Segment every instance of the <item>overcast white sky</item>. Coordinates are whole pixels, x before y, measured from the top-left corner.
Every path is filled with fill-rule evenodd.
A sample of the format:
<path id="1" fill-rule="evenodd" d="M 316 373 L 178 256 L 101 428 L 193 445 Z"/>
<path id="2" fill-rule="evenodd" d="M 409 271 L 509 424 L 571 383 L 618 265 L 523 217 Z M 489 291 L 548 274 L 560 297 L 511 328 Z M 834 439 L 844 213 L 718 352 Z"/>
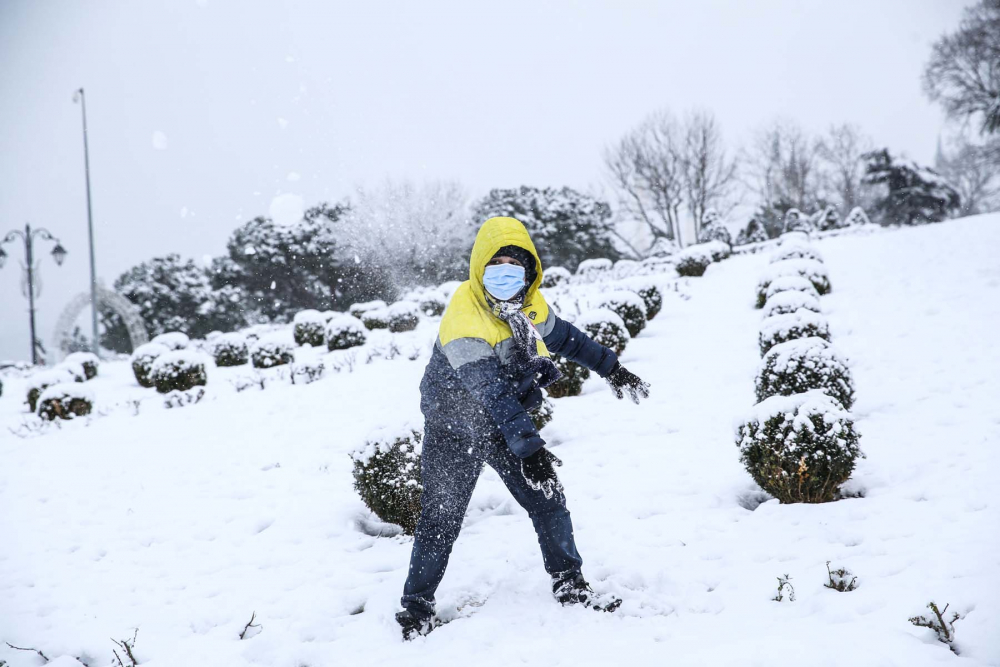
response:
<path id="1" fill-rule="evenodd" d="M 354 185 L 384 178 L 458 179 L 477 197 L 493 187 L 569 185 L 584 190 L 601 183 L 601 149 L 655 109 L 710 108 L 735 146 L 748 139 L 755 127 L 782 115 L 818 132 L 835 122 L 858 122 L 878 143 L 930 162 L 944 117 L 922 94 L 919 77 L 933 41 L 958 23 L 964 0 L 730 0 L 671 2 L 279 2 L 150 0 L 145 2 L 0 0 L 0 234 L 29 221 L 59 235 L 71 255 L 58 269 L 42 246 L 41 272 L 45 288 L 38 305 L 41 337 L 50 345 L 59 311 L 89 280 L 80 108 L 70 100 L 76 87 L 87 88 L 98 273 L 106 284 L 137 262 L 173 251 L 196 258 L 223 253 L 226 238 L 241 221 L 266 212 L 277 193 L 297 193 L 307 205 L 348 195 Z M 0 273 L 0 359 L 29 357 L 27 303 L 19 291 L 21 247 L 6 245 L 10 258 Z"/>

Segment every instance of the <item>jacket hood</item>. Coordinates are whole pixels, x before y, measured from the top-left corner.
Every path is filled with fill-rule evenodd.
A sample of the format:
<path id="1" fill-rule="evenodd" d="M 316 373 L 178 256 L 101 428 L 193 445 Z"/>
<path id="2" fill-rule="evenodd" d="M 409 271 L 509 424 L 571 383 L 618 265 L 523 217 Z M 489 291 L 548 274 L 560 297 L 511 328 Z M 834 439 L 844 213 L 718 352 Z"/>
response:
<path id="1" fill-rule="evenodd" d="M 469 282 L 471 288 L 477 299 L 486 305 L 486 295 L 483 281 L 486 265 L 492 259 L 496 252 L 505 246 L 516 246 L 529 252 L 535 260 L 535 278 L 527 288 L 524 300 L 525 307 L 537 297 L 538 288 L 542 280 L 542 265 L 538 254 L 524 225 L 513 217 L 493 217 L 484 222 L 477 234 L 470 258 Z"/>

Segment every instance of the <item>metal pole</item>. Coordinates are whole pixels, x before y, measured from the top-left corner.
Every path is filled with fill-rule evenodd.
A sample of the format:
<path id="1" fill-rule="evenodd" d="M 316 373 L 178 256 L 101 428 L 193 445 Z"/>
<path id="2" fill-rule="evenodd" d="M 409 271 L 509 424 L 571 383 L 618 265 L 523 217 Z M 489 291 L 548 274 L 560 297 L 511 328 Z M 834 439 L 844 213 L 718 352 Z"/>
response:
<path id="1" fill-rule="evenodd" d="M 25 229 L 25 249 L 27 264 L 27 281 L 29 304 L 30 332 L 31 340 L 31 356 L 33 365 L 37 365 L 36 333 L 35 322 L 34 288 L 33 283 L 33 271 L 32 234 L 30 224 L 26 222 Z"/>
<path id="2" fill-rule="evenodd" d="M 85 155 L 85 165 L 89 240 L 90 262 L 90 281 L 92 316 L 92 339 L 93 351 L 95 355 L 100 355 L 100 345 L 98 329 L 98 307 L 94 237 L 92 213 L 89 165 L 89 154 L 84 90 L 81 86 L 79 90 L 83 119 L 83 132 Z"/>

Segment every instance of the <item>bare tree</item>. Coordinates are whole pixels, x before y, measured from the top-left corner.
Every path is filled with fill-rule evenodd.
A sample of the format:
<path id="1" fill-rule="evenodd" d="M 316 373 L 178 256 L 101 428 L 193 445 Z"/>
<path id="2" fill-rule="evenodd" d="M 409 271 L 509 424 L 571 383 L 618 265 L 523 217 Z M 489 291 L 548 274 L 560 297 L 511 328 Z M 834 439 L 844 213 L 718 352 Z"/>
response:
<path id="1" fill-rule="evenodd" d="M 942 177 L 957 190 L 961 197 L 961 214 L 968 215 L 990 212 L 1000 209 L 1000 163 L 993 156 L 1000 153 L 1000 137 L 985 145 L 972 142 L 963 132 L 949 140 L 947 149 L 939 146 L 935 167 Z"/>
<path id="2" fill-rule="evenodd" d="M 662 237 L 679 240 L 679 214 L 684 192 L 684 170 L 683 151 L 679 128 L 675 118 L 667 112 L 658 112 L 649 117 L 620 140 L 618 144 L 605 150 L 604 161 L 613 186 L 618 194 L 621 208 L 645 224 L 654 239 Z"/>
<path id="3" fill-rule="evenodd" d="M 976 4 L 966 9 L 958 30 L 942 37 L 934 44 L 931 58 L 924 71 L 923 81 L 926 92 L 932 100 L 941 102 L 948 114 L 953 117 L 966 119 L 981 115 L 983 132 L 1000 132 L 1000 0 L 981 0 Z"/>
<path id="4" fill-rule="evenodd" d="M 809 137 L 796 123 L 786 120 L 778 120 L 758 132 L 751 146 L 744 153 L 744 177 L 746 185 L 759 196 L 767 209 L 783 211 L 788 208 L 795 208 L 806 211 L 816 208 L 823 198 L 823 179 L 820 167 L 819 142 Z"/>
<path id="5" fill-rule="evenodd" d="M 831 126 L 827 134 L 818 145 L 819 155 L 823 160 L 830 186 L 837 199 L 843 216 L 859 205 L 864 206 L 869 203 L 867 195 L 870 188 L 863 183 L 864 164 L 861 156 L 874 149 L 874 145 L 870 137 L 864 134 L 857 125 L 846 123 Z"/>
<path id="6" fill-rule="evenodd" d="M 688 209 L 695 223 L 695 235 L 697 239 L 699 227 L 706 211 L 712 207 L 724 215 L 732 206 L 728 199 L 735 181 L 737 161 L 727 157 L 720 128 L 713 114 L 706 111 L 698 111 L 689 115 L 684 124 L 683 162 L 684 166 L 684 187 Z"/>

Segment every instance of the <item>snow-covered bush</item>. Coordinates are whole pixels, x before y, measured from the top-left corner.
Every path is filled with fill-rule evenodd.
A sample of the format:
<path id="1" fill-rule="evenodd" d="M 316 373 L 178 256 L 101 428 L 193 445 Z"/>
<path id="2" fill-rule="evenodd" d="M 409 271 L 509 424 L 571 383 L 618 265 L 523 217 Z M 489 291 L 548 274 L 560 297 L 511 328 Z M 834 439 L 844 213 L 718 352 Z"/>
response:
<path id="1" fill-rule="evenodd" d="M 367 507 L 383 521 L 401 526 L 405 534 L 413 535 L 420 515 L 421 477 L 421 453 L 422 431 L 407 426 L 401 429 L 379 429 L 367 439 L 362 449 L 351 454 L 354 465 L 354 487 Z"/>
<path id="2" fill-rule="evenodd" d="M 361 322 L 356 318 L 349 315 L 342 314 L 327 322 L 326 335 L 328 350 L 340 350 L 363 345 L 367 338 L 367 331 Z"/>
<path id="3" fill-rule="evenodd" d="M 63 361 L 63 363 L 71 363 L 80 365 L 83 369 L 86 381 L 95 378 L 98 374 L 100 361 L 96 354 L 88 352 L 76 352 L 68 355 Z"/>
<path id="4" fill-rule="evenodd" d="M 134 375 L 138 383 L 143 387 L 153 387 L 153 382 L 150 374 L 153 364 L 158 357 L 170 351 L 171 349 L 162 344 L 154 342 L 150 342 L 142 345 L 135 349 L 130 358 L 130 360 Z"/>
<path id="5" fill-rule="evenodd" d="M 607 309 L 592 309 L 581 314 L 573 324 L 584 331 L 597 342 L 615 351 L 616 355 L 621 355 L 631 338 L 623 320 L 617 313 Z"/>
<path id="6" fill-rule="evenodd" d="M 751 414 L 738 428 L 736 441 L 742 462 L 756 483 L 782 503 L 808 502 L 814 503 L 834 500 L 840 487 L 854 470 L 856 459 L 863 455 L 858 444 L 859 439 L 850 416 L 837 401 L 819 390 L 788 396 L 773 396 L 756 405 Z"/>
<path id="7" fill-rule="evenodd" d="M 805 215 L 798 209 L 793 208 L 786 211 L 784 218 L 784 223 L 783 232 L 803 232 L 808 234 L 812 231 L 812 227 L 809 216 Z"/>
<path id="8" fill-rule="evenodd" d="M 762 320 L 772 316 L 793 313 L 801 308 L 818 313 L 822 312 L 819 299 L 812 293 L 792 289 L 775 293 L 767 299 L 762 311 Z"/>
<path id="9" fill-rule="evenodd" d="M 702 244 L 697 244 L 688 247 L 676 255 L 675 268 L 678 274 L 682 276 L 693 277 L 698 277 L 703 276 L 707 268 L 713 262 L 711 249 Z"/>
<path id="10" fill-rule="evenodd" d="M 619 280 L 637 275 L 642 271 L 642 265 L 638 261 L 631 259 L 621 259 L 613 264 L 612 274 L 614 278 Z"/>
<path id="11" fill-rule="evenodd" d="M 204 398 L 205 394 L 204 388 L 199 386 L 195 389 L 183 391 L 177 390 L 168 392 L 164 397 L 164 407 L 168 409 L 172 409 L 186 406 L 196 404 Z"/>
<path id="12" fill-rule="evenodd" d="M 762 282 L 758 284 L 756 307 L 761 309 L 768 300 L 777 294 L 789 291 L 799 291 L 809 295 L 818 300 L 819 294 L 813 285 L 811 281 L 800 276 L 784 276 L 776 278 L 765 283 Z"/>
<path id="13" fill-rule="evenodd" d="M 254 344 L 251 353 L 252 365 L 257 368 L 268 368 L 291 363 L 294 357 L 294 343 L 287 331 L 278 331 L 264 336 Z"/>
<path id="14" fill-rule="evenodd" d="M 69 361 L 63 361 L 63 362 L 52 368 L 64 371 L 70 375 L 72 379 L 69 381 L 81 383 L 87 380 L 86 372 L 82 364 Z"/>
<path id="15" fill-rule="evenodd" d="M 671 273 L 675 272 L 675 260 L 671 257 L 664 257 L 653 256 L 644 258 L 640 263 L 642 269 L 642 273 L 647 275 L 652 274 L 658 274 Z"/>
<path id="16" fill-rule="evenodd" d="M 293 384 L 309 384 L 322 378 L 325 370 L 325 364 L 320 360 L 314 359 L 293 362 L 291 369 L 290 377 Z"/>
<path id="17" fill-rule="evenodd" d="M 387 308 L 388 320 L 388 327 L 390 331 L 398 333 L 413 330 L 419 325 L 420 306 L 418 303 L 410 301 L 398 301 Z"/>
<path id="18" fill-rule="evenodd" d="M 447 305 L 447 302 L 443 296 L 435 292 L 426 294 L 420 298 L 419 305 L 420 310 L 426 317 L 437 317 L 443 315 Z"/>
<path id="19" fill-rule="evenodd" d="M 220 367 L 232 367 L 246 364 L 249 360 L 249 349 L 247 339 L 243 334 L 236 332 L 231 332 L 219 336 L 213 340 L 212 350 L 216 365 Z"/>
<path id="20" fill-rule="evenodd" d="M 719 262 L 731 257 L 731 247 L 727 244 L 721 241 L 710 241 L 702 244 L 709 250 L 713 262 Z"/>
<path id="21" fill-rule="evenodd" d="M 753 243 L 762 243 L 769 239 L 768 234 L 763 224 L 755 216 L 750 219 L 744 229 L 740 230 L 735 241 L 735 245 L 745 245 Z"/>
<path id="22" fill-rule="evenodd" d="M 611 260 L 606 258 L 585 259 L 578 265 L 576 275 L 586 282 L 593 282 L 610 275 L 613 269 L 613 264 Z"/>
<path id="23" fill-rule="evenodd" d="M 871 225 L 871 222 L 868 216 L 862 207 L 859 206 L 852 209 L 844 221 L 844 227 L 867 225 Z"/>
<path id="24" fill-rule="evenodd" d="M 807 279 L 811 282 L 819 295 L 828 294 L 831 290 L 831 285 L 827 269 L 822 262 L 811 259 L 786 259 L 770 265 L 765 275 L 765 280 L 785 276 L 793 276 L 797 275 Z"/>
<path id="25" fill-rule="evenodd" d="M 755 384 L 757 401 L 759 402 L 776 395 L 786 396 L 818 389 L 835 399 L 848 411 L 853 405 L 854 393 L 853 380 L 848 367 L 826 340 L 816 337 L 796 339 L 773 346 L 763 358 L 758 371 Z"/>
<path id="26" fill-rule="evenodd" d="M 390 320 L 389 309 L 387 306 L 382 308 L 372 309 L 361 313 L 360 318 L 365 327 L 370 330 L 381 329 L 388 329 Z"/>
<path id="27" fill-rule="evenodd" d="M 297 345 L 308 345 L 318 347 L 324 345 L 324 331 L 327 318 L 317 310 L 308 309 L 296 313 L 293 320 L 293 334 L 294 340 Z"/>
<path id="28" fill-rule="evenodd" d="M 809 281 L 817 295 L 827 294 L 832 290 L 828 274 L 824 265 L 814 260 L 806 259 L 787 259 L 770 265 L 758 282 L 757 292 L 758 296 L 757 307 L 762 307 L 766 301 L 770 284 L 778 279 L 788 277 L 798 277 Z"/>
<path id="29" fill-rule="evenodd" d="M 190 339 L 184 332 L 174 332 L 168 332 L 160 334 L 154 337 L 151 342 L 163 345 L 170 350 L 179 350 L 188 348 L 190 345 Z"/>
<path id="30" fill-rule="evenodd" d="M 554 412 L 554 407 L 552 402 L 546 398 L 542 402 L 539 407 L 529 413 L 536 430 L 541 431 L 547 424 L 551 422 Z"/>
<path id="31" fill-rule="evenodd" d="M 75 382 L 55 384 L 46 388 L 38 398 L 38 404 L 37 413 L 39 417 L 51 421 L 58 418 L 65 419 L 71 419 L 77 416 L 85 416 L 93 410 L 94 397 L 90 388 Z"/>
<path id="32" fill-rule="evenodd" d="M 843 227 L 841 220 L 835 206 L 830 205 L 825 208 L 817 218 L 816 228 L 820 231 L 829 231 Z"/>
<path id="33" fill-rule="evenodd" d="M 386 302 L 381 300 L 374 300 L 374 301 L 352 304 L 348 309 L 349 314 L 361 319 L 363 314 L 369 311 L 387 308 Z"/>
<path id="34" fill-rule="evenodd" d="M 653 280 L 639 278 L 634 280 L 629 283 L 629 288 L 633 290 L 644 302 L 646 321 L 651 320 L 659 313 L 662 308 L 663 300 L 662 292 L 659 286 Z"/>
<path id="35" fill-rule="evenodd" d="M 554 267 L 548 267 L 544 269 L 542 281 L 540 286 L 543 288 L 551 288 L 566 284 L 570 281 L 571 273 L 563 267 L 556 266 Z"/>
<path id="36" fill-rule="evenodd" d="M 31 412 L 35 413 L 40 395 L 49 387 L 66 383 L 78 383 L 77 375 L 66 366 L 58 366 L 51 369 L 41 371 L 34 374 L 28 378 L 26 400 Z"/>
<path id="37" fill-rule="evenodd" d="M 715 209 L 708 209 L 704 214 L 702 220 L 701 228 L 698 235 L 698 243 L 705 243 L 716 241 L 723 243 L 727 246 L 732 246 L 732 240 L 731 234 L 723 222 L 721 217 Z"/>
<path id="38" fill-rule="evenodd" d="M 770 259 L 770 264 L 775 264 L 786 260 L 805 259 L 823 263 L 824 261 L 822 254 L 812 246 L 807 244 L 793 243 L 789 243 L 780 246 L 775 252 Z"/>
<path id="39" fill-rule="evenodd" d="M 162 354 L 154 362 L 150 372 L 150 377 L 154 384 L 158 393 L 165 394 L 172 391 L 186 391 L 196 386 L 204 386 L 207 382 L 205 365 L 200 354 L 187 350 L 177 350 Z"/>
<path id="40" fill-rule="evenodd" d="M 656 239 L 651 247 L 646 253 L 648 257 L 667 258 L 673 256 L 680 250 L 679 246 L 675 240 L 661 236 Z"/>
<path id="41" fill-rule="evenodd" d="M 619 315 L 632 338 L 636 336 L 646 327 L 646 305 L 643 299 L 635 292 L 624 290 L 618 290 L 601 296 L 595 305 L 599 309 L 607 309 Z"/>
<path id="42" fill-rule="evenodd" d="M 329 322 L 333 318 L 341 314 L 339 311 L 333 310 L 326 310 L 321 313 L 322 314 L 324 323 Z"/>
<path id="43" fill-rule="evenodd" d="M 549 398 L 559 398 L 580 395 L 583 384 L 590 374 L 589 369 L 563 357 L 552 355 L 552 359 L 556 366 L 562 374 L 560 379 L 546 387 Z"/>
<path id="44" fill-rule="evenodd" d="M 801 309 L 792 313 L 772 316 L 762 321 L 759 332 L 759 341 L 760 353 L 762 357 L 775 345 L 802 338 L 817 337 L 830 341 L 830 335 L 828 324 L 824 316 L 809 310 Z"/>

